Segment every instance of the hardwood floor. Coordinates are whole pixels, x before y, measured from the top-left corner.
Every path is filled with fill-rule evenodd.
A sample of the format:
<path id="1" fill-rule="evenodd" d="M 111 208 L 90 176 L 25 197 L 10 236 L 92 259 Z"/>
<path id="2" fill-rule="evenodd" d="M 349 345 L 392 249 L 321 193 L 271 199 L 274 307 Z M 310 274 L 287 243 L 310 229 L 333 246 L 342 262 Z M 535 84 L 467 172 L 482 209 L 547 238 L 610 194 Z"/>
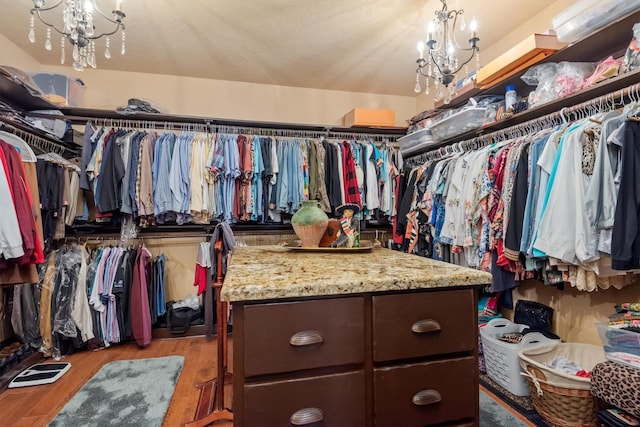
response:
<path id="1" fill-rule="evenodd" d="M 216 339 L 208 341 L 202 336 L 181 338 L 155 339 L 147 348 L 141 349 L 132 343 L 113 346 L 96 352 L 83 351 L 63 358 L 62 361 L 70 362 L 73 366 L 61 379 L 52 384 L 6 390 L 0 394 L 0 426 L 25 427 L 35 427 L 46 426 L 81 387 L 106 363 L 117 360 L 139 359 L 172 355 L 181 355 L 185 357 L 185 362 L 163 424 L 167 427 L 181 426 L 193 420 L 199 396 L 199 390 L 194 386 L 215 376 L 216 352 Z M 226 385 L 225 390 L 225 407 L 231 408 L 232 385 Z M 220 421 L 215 426 L 232 427 L 233 423 Z M 229 369 L 232 373 L 231 361 L 233 357 L 229 354 Z M 229 338 L 229 353 L 233 349 Z M 47 359 L 43 361 L 54 361 Z"/>

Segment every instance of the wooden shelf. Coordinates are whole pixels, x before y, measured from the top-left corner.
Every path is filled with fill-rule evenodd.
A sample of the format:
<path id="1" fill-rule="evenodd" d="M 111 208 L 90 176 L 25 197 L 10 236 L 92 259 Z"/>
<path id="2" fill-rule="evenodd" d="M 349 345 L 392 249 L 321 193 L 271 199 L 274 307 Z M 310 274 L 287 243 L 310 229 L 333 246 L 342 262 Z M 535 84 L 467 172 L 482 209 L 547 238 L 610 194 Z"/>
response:
<path id="1" fill-rule="evenodd" d="M 471 139 L 478 136 L 516 125 L 559 111 L 565 107 L 570 107 L 616 91 L 640 82 L 640 69 L 630 73 L 623 74 L 605 81 L 586 89 L 580 91 L 563 98 L 529 109 L 517 114 L 506 120 L 495 122 L 481 128 L 458 135 L 429 146 L 429 150 L 449 145 L 457 142 Z M 415 156 L 422 153 L 415 153 L 410 156 Z"/>

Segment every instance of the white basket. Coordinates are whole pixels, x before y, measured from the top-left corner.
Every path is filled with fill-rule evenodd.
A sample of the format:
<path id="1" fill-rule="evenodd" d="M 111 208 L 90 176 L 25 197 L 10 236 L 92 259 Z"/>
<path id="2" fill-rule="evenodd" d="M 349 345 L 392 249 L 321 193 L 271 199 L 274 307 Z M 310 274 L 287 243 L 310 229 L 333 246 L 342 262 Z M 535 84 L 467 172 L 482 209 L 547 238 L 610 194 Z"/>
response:
<path id="1" fill-rule="evenodd" d="M 546 344 L 557 343 L 561 341 L 547 338 L 542 333 L 527 333 L 518 344 L 501 341 L 496 337 L 506 333 L 521 332 L 529 326 L 518 324 L 502 318 L 490 320 L 480 331 L 486 368 L 489 377 L 511 393 L 517 396 L 530 396 L 529 388 L 526 380 L 521 374 L 521 368 L 518 353 L 522 349 L 535 347 Z"/>

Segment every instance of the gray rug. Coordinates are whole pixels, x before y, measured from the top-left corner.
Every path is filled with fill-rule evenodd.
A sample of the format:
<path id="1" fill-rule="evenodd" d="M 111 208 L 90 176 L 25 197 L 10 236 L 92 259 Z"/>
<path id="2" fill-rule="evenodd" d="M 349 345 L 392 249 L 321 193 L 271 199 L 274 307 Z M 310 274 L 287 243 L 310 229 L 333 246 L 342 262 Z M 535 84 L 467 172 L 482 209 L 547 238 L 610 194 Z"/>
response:
<path id="1" fill-rule="evenodd" d="M 525 427 L 528 425 L 518 418 L 503 406 L 481 390 L 480 391 L 480 427 Z"/>
<path id="2" fill-rule="evenodd" d="M 184 363 L 184 356 L 170 356 L 166 357 L 119 361 L 107 363 L 78 391 L 49 425 L 50 427 L 87 426 L 142 426 L 146 427 L 161 426 Z"/>

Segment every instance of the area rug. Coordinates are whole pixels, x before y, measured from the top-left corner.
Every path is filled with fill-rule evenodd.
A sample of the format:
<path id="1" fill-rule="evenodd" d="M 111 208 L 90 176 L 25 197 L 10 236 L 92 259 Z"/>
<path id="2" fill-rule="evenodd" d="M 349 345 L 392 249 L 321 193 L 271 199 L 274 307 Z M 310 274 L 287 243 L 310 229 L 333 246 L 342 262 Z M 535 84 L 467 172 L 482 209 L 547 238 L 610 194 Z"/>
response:
<path id="1" fill-rule="evenodd" d="M 49 425 L 50 427 L 85 426 L 161 426 L 184 363 L 184 356 L 169 356 L 165 357 L 110 362 L 104 365 L 70 400 Z"/>
<path id="2" fill-rule="evenodd" d="M 518 396 L 514 395 L 494 381 L 487 374 L 479 374 L 480 384 L 509 406 L 525 417 L 531 423 L 538 427 L 549 427 L 549 424 L 538 414 L 533 406 L 531 398 L 527 396 Z"/>
<path id="3" fill-rule="evenodd" d="M 502 404 L 480 389 L 480 427 L 525 427 L 528 425 L 525 423 L 511 412 Z"/>

